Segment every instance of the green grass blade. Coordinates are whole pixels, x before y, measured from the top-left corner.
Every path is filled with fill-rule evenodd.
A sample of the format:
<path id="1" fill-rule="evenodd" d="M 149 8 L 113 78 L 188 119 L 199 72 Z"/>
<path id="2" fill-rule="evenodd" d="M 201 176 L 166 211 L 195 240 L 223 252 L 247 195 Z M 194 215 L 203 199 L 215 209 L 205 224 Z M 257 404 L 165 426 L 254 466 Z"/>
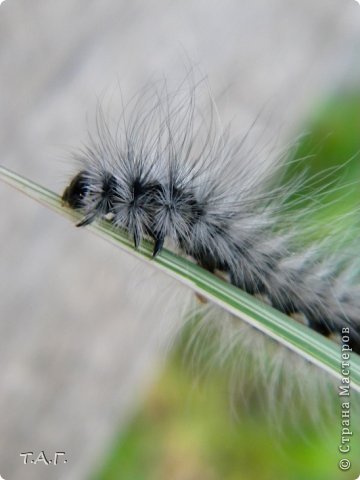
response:
<path id="1" fill-rule="evenodd" d="M 114 230 L 110 223 L 104 221 L 85 227 L 90 231 L 132 255 L 149 263 L 154 267 L 166 273 L 237 317 L 240 318 L 321 368 L 327 371 L 334 377 L 341 378 L 341 347 L 307 327 L 284 315 L 250 295 L 216 277 L 193 263 L 166 250 L 162 251 L 155 260 L 151 258 L 152 244 L 148 241 L 144 241 L 138 250 L 134 249 L 125 232 Z M 62 206 L 60 197 L 47 189 L 0 166 L 0 179 L 41 203 L 71 220 L 80 218 L 77 213 Z M 360 392 L 360 357 L 352 353 L 351 360 L 351 387 Z"/>

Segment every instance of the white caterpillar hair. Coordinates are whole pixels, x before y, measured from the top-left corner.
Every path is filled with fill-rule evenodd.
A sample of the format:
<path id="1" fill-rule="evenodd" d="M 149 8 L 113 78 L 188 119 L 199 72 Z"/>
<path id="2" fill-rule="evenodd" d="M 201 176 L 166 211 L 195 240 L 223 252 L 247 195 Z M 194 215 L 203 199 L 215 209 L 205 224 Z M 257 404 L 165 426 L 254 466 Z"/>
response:
<path id="1" fill-rule="evenodd" d="M 359 264 L 353 257 L 326 254 L 325 241 L 305 246 L 299 239 L 299 228 L 293 218 L 293 207 L 299 203 L 296 191 L 307 182 L 302 178 L 284 182 L 286 162 L 283 155 L 262 155 L 248 143 L 248 133 L 239 140 L 231 138 L 228 128 L 225 132 L 220 129 L 212 102 L 207 114 L 196 106 L 195 89 L 179 89 L 170 95 L 165 86 L 161 91 L 152 87 L 143 90 L 123 112 L 114 127 L 99 106 L 97 113 L 95 134 L 91 135 L 88 143 L 76 156 L 82 165 L 63 193 L 63 200 L 69 206 L 84 213 L 78 226 L 86 225 L 99 218 L 106 218 L 117 228 L 126 229 L 136 249 L 145 236 L 154 240 L 154 257 L 162 250 L 165 240 L 170 240 L 175 247 L 211 272 L 218 272 L 234 285 L 260 298 L 282 312 L 294 318 L 327 337 L 336 338 L 344 326 L 351 326 L 351 346 L 354 352 L 360 353 L 360 301 Z M 296 212 L 297 217 L 307 217 L 309 209 L 302 214 Z"/>

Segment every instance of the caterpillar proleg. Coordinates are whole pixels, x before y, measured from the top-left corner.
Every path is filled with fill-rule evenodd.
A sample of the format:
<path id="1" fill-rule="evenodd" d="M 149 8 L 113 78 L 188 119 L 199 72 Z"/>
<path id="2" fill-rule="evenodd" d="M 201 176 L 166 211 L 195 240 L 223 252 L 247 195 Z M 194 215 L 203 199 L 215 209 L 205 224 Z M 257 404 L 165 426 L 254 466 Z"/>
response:
<path id="1" fill-rule="evenodd" d="M 296 196 L 297 188 L 305 182 L 303 178 L 282 182 L 287 165 L 284 155 L 273 156 L 259 154 L 258 150 L 247 145 L 247 135 L 236 139 L 231 136 L 229 129 L 221 130 L 213 104 L 206 113 L 198 108 L 195 96 L 196 88 L 184 94 L 180 89 L 173 93 L 149 88 L 141 92 L 130 107 L 125 108 L 119 120 L 113 126 L 100 106 L 97 112 L 95 134 L 90 135 L 89 143 L 75 155 L 81 166 L 64 191 L 62 199 L 70 207 L 81 212 L 83 216 L 77 226 L 83 226 L 104 217 L 116 228 L 126 229 L 136 249 L 144 237 L 153 239 L 153 257 L 160 253 L 166 241 L 170 241 L 174 247 L 212 273 L 218 272 L 235 286 L 261 299 L 280 311 L 324 335 L 334 339 L 341 334 L 343 328 L 351 327 L 351 349 L 360 354 L 360 300 L 359 265 L 354 259 L 327 252 L 324 240 L 308 245 L 298 245 L 298 226 L 294 223 L 291 207 L 300 201 Z"/>

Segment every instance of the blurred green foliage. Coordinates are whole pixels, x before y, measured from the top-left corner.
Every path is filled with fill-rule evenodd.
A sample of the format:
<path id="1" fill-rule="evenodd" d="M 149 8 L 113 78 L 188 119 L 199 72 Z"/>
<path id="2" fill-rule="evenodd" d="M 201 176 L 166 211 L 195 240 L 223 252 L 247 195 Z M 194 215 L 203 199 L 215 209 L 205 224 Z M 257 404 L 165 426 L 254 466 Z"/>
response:
<path id="1" fill-rule="evenodd" d="M 360 93 L 349 92 L 331 99 L 323 105 L 319 106 L 308 123 L 304 134 L 295 152 L 295 159 L 299 159 L 290 167 L 289 176 L 307 170 L 307 178 L 312 179 L 307 186 L 299 190 L 298 194 L 308 200 L 304 203 L 310 207 L 312 203 L 315 209 L 311 216 L 311 221 L 317 226 L 314 230 L 321 236 L 329 235 L 334 233 L 334 228 L 352 230 L 356 221 L 356 227 L 360 227 L 360 215 L 359 211 L 354 215 L 348 215 L 348 213 L 360 208 Z"/>
<path id="2" fill-rule="evenodd" d="M 337 464 L 340 458 L 337 449 L 339 438 L 339 426 L 324 430 L 319 425 L 319 431 L 306 424 L 299 423 L 297 428 L 274 433 L 271 426 L 267 426 L 262 413 L 255 416 L 239 410 L 235 419 L 231 412 L 227 382 L 217 374 L 197 387 L 178 361 L 173 360 L 168 365 L 159 381 L 149 394 L 141 410 L 125 432 L 116 443 L 99 480 L 250 480 L 318 480 L 355 479 L 360 469 L 360 438 L 354 438 L 352 444 L 352 455 L 353 467 L 350 474 L 338 471 Z"/>
<path id="3" fill-rule="evenodd" d="M 216 368 L 204 379 L 197 381 L 182 360 L 186 341 L 180 341 L 176 352 L 168 362 L 160 378 L 150 391 L 140 410 L 130 423 L 127 430 L 120 435 L 100 472 L 93 478 L 101 480 L 290 480 L 355 480 L 360 474 L 360 430 L 352 439 L 351 450 L 352 469 L 348 472 L 339 471 L 337 464 L 341 457 L 338 450 L 340 438 L 340 413 L 334 416 L 330 425 L 312 423 L 299 411 L 295 426 L 284 422 L 279 427 L 266 419 L 267 412 L 259 408 L 245 408 L 239 398 L 234 399 L 229 391 L 229 378 Z M 348 211 L 360 207 L 360 94 L 349 93 L 331 100 L 316 111 L 307 128 L 310 133 L 304 136 L 294 158 L 305 158 L 300 162 L 295 162 L 291 169 L 293 173 L 306 165 L 310 174 L 318 176 L 315 184 L 305 189 L 303 193 L 307 198 L 330 181 L 334 182 L 323 201 L 325 205 L 312 219 L 320 225 L 322 234 L 326 234 L 326 228 L 334 218 L 341 218 L 342 228 L 353 228 L 354 217 L 343 216 Z M 344 185 L 339 189 L 333 188 L 337 185 Z M 342 169 L 333 168 L 346 164 Z M 340 196 L 340 200 L 331 202 Z"/>

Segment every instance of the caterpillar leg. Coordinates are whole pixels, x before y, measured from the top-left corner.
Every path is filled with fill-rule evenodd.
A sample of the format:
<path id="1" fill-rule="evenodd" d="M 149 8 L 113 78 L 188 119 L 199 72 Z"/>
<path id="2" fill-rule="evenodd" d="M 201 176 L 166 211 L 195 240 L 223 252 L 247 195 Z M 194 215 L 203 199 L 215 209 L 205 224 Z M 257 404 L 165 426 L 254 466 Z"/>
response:
<path id="1" fill-rule="evenodd" d="M 154 258 L 159 254 L 163 247 L 164 243 L 164 237 L 157 237 L 159 238 L 155 238 L 155 243 L 152 256 Z"/>
<path id="2" fill-rule="evenodd" d="M 88 225 L 92 223 L 98 215 L 98 214 L 97 210 L 86 215 L 77 223 L 76 222 L 76 227 L 80 227 Z"/>
<path id="3" fill-rule="evenodd" d="M 134 246 L 135 249 L 138 249 L 139 246 L 141 241 L 141 235 L 137 228 L 136 230 L 135 228 L 133 236 Z"/>

